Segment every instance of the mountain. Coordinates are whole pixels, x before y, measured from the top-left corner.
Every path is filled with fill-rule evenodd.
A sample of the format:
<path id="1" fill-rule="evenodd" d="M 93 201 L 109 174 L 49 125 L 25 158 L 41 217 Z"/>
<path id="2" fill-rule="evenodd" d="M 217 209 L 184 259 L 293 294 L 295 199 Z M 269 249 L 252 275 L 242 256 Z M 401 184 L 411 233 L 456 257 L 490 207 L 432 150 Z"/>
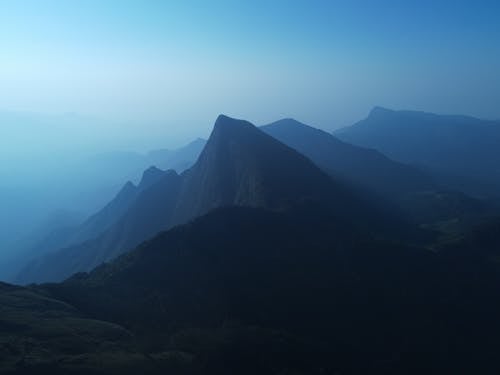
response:
<path id="1" fill-rule="evenodd" d="M 283 119 L 260 128 L 261 130 L 305 155 L 321 168 L 337 178 L 342 179 L 355 186 L 387 196 L 401 195 L 405 193 L 435 189 L 436 185 L 430 177 L 417 168 L 393 161 L 376 150 L 355 146 L 342 141 L 328 133 L 301 123 L 292 119 Z"/>
<path id="2" fill-rule="evenodd" d="M 112 200 L 96 213 L 92 215 L 79 226 L 70 230 L 64 228 L 56 233 L 51 232 L 36 246 L 39 254 L 43 254 L 49 245 L 52 249 L 65 247 L 93 239 L 97 237 L 104 232 L 123 216 L 140 193 L 160 180 L 167 173 L 156 166 L 176 166 L 181 171 L 195 162 L 199 155 L 200 149 L 207 142 L 201 139 L 197 139 L 186 146 L 173 151 L 167 150 L 160 150 L 149 152 L 147 162 L 152 164 L 143 173 L 139 183 L 136 187 L 130 180 L 126 183 Z M 142 160 L 142 165 L 148 165 Z"/>
<path id="3" fill-rule="evenodd" d="M 147 157 L 149 164 L 164 170 L 173 169 L 180 173 L 193 165 L 199 156 L 206 143 L 206 140 L 198 138 L 183 147 L 173 150 L 169 150 L 165 149 L 161 150 L 155 150 L 148 152 Z"/>
<path id="4" fill-rule="evenodd" d="M 176 353 L 166 356 L 145 356 L 135 344 L 132 333 L 119 325 L 113 323 L 92 319 L 65 302 L 54 298 L 50 294 L 32 289 L 0 283 L 0 374 L 32 374 L 36 375 L 53 374 L 59 375 L 70 374 L 100 374 L 121 373 L 125 374 L 148 373 L 156 373 L 158 366 L 163 366 L 167 370 L 169 362 L 175 361 Z"/>
<path id="5" fill-rule="evenodd" d="M 155 169 L 147 171 L 137 189 L 128 183 L 113 202 L 83 225 L 82 230 L 91 228 L 97 237 L 93 238 L 87 234 L 85 241 L 59 250 L 29 264 L 21 273 L 17 281 L 21 283 L 61 280 L 78 271 L 87 271 L 131 249 L 159 232 L 175 225 L 184 223 L 215 208 L 229 206 L 260 207 L 277 210 L 285 210 L 291 207 L 314 202 L 330 207 L 333 213 L 347 222 L 366 225 L 375 214 L 375 210 L 340 184 L 336 183 L 304 156 L 261 131 L 247 121 L 233 119 L 220 115 L 217 120 L 209 140 L 195 165 L 180 175 L 173 171 L 162 172 Z M 102 234 L 97 234 L 96 228 L 100 228 Z M 156 179 L 154 183 L 149 183 L 152 177 Z"/>
<path id="6" fill-rule="evenodd" d="M 484 217 L 498 212 L 491 204 L 468 196 L 460 191 L 455 191 L 437 182 L 438 178 L 425 170 L 391 160 L 376 150 L 355 146 L 340 140 L 327 132 L 308 126 L 292 119 L 284 119 L 262 127 L 260 129 L 308 157 L 323 170 L 365 196 L 373 196 L 380 206 L 394 206 L 394 210 L 398 210 L 405 216 L 418 224 L 433 228 L 439 232 L 449 232 L 451 228 L 442 224 L 446 222 L 453 223 L 453 230 L 462 229 L 479 222 Z"/>
<path id="7" fill-rule="evenodd" d="M 465 116 L 445 116 L 428 113 L 411 111 L 394 111 L 377 107 L 372 110 L 367 118 L 351 126 L 336 131 L 335 135 L 345 141 L 360 146 L 376 149 L 394 160 L 426 168 L 434 173 L 439 182 L 473 195 L 485 197 L 498 197 L 500 184 L 500 121 L 487 121 Z"/>
<path id="8" fill-rule="evenodd" d="M 143 174 L 140 184 L 136 187 L 131 181 L 127 182 L 113 199 L 97 213 L 91 216 L 78 226 L 70 227 L 60 227 L 53 231 L 47 231 L 48 234 L 35 246 L 38 254 L 40 255 L 56 248 L 60 248 L 84 242 L 95 238 L 104 232 L 123 216 L 129 208 L 140 192 L 157 182 L 161 178 L 165 172 L 155 167 L 149 167 Z"/>
<path id="9" fill-rule="evenodd" d="M 195 165 L 182 173 L 151 168 L 145 171 L 139 185 L 128 184 L 104 212 L 99 213 L 92 219 L 110 226 L 95 238 L 61 250 L 39 261 L 26 275 L 44 280 L 61 279 L 79 270 L 64 282 L 17 287 L 0 283 L 0 370 L 14 374 L 38 373 L 75 374 L 133 373 L 187 375 L 218 374 L 388 374 L 497 373 L 500 368 L 497 345 L 500 332 L 498 286 L 500 282 L 498 243 L 499 219 L 487 220 L 473 231 L 459 232 L 445 239 L 429 236 L 424 243 L 417 241 L 428 233 L 412 232 L 404 220 L 372 203 L 371 196 L 353 192 L 344 180 L 322 170 L 312 160 L 245 121 L 219 116 L 209 139 Z M 425 212 L 429 194 L 440 204 L 435 208 L 436 220 L 452 206 L 458 216 L 463 208 L 464 196 L 423 190 L 415 204 Z"/>
<path id="10" fill-rule="evenodd" d="M 73 167 L 80 172 L 76 177 L 77 181 L 83 184 L 97 181 L 104 185 L 112 186 L 120 184 L 124 181 L 130 180 L 135 182 L 139 180 L 143 171 L 151 166 L 164 170 L 172 169 L 180 173 L 193 165 L 196 161 L 206 142 L 205 140 L 199 138 L 177 149 L 165 149 L 153 150 L 144 154 L 132 152 L 111 152 L 99 154 L 84 160 L 78 165 Z"/>
<path id="11" fill-rule="evenodd" d="M 214 208 L 228 206 L 264 207 L 278 209 L 286 208 L 290 204 L 309 199 L 320 200 L 334 193 L 346 194 L 332 184 L 331 179 L 316 167 L 304 156 L 262 132 L 248 121 L 237 120 L 221 115 L 217 120 L 209 140 L 198 161 L 193 168 L 185 172 L 180 193 L 177 217 L 179 221 L 184 221 L 209 211 Z"/>
<path id="12" fill-rule="evenodd" d="M 45 253 L 31 261 L 22 269 L 15 281 L 22 284 L 68 276 L 83 269 L 80 267 L 93 267 L 109 259 L 110 253 L 124 251 L 120 245 L 125 246 L 130 241 L 138 237 L 137 233 L 143 233 L 143 228 L 155 228 L 146 235 L 153 235 L 163 228 L 163 223 L 152 225 L 153 212 L 157 212 L 161 216 L 164 212 L 156 210 L 161 207 L 161 201 L 168 200 L 169 184 L 172 178 L 179 177 L 175 171 L 162 171 L 155 167 L 151 167 L 144 172 L 140 183 L 136 186 L 128 181 L 114 199 L 101 210 L 87 219 L 84 223 L 64 235 L 52 240 L 50 244 L 54 246 L 50 252 L 43 248 Z M 135 246 L 148 237 L 141 237 L 133 242 Z M 151 211 L 146 214 L 134 216 L 145 209 Z M 160 197 L 156 206 L 155 201 L 156 196 Z M 126 230 L 132 225 L 131 231 Z"/>
<path id="13" fill-rule="evenodd" d="M 282 373 L 301 374 L 370 373 L 401 374 L 470 372 L 475 369 L 499 368 L 494 344 L 500 331 L 498 320 L 500 305 L 496 297 L 499 274 L 494 262 L 449 249 L 443 252 L 377 240 L 368 234 L 339 229 L 339 222 L 327 212 L 314 207 L 302 207 L 285 212 L 273 212 L 259 208 L 233 207 L 216 210 L 187 224 L 162 233 L 130 252 L 88 273 L 77 274 L 63 283 L 41 286 L 45 290 L 97 319 L 111 321 L 128 328 L 152 352 L 170 350 L 190 353 L 193 359 L 188 368 L 196 374 L 271 374 Z M 467 254 L 474 254 L 474 246 Z"/>
<path id="14" fill-rule="evenodd" d="M 32 173 L 26 168 L 18 166 L 19 172 L 17 177 L 28 175 L 27 180 L 15 181 L 3 172 L 0 189 L 0 205 L 3 209 L 0 213 L 0 223 L 3 230 L 0 234 L 0 248 L 4 249 L 0 254 L 0 279 L 12 282 L 22 266 L 31 259 L 58 248 L 75 244 L 87 239 L 92 239 L 109 227 L 106 217 L 115 218 L 123 213 L 119 207 L 126 206 L 121 201 L 134 189 L 130 186 L 123 188 L 123 183 L 128 180 L 138 184 L 145 169 L 155 165 L 158 169 L 174 169 L 180 173 L 195 163 L 205 143 L 203 139 L 197 139 L 185 146 L 172 150 L 158 150 L 145 154 L 129 152 L 113 152 L 97 155 L 80 160 L 59 160 L 58 166 L 48 167 L 42 159 L 38 168 Z M 76 220 L 68 220 L 57 226 L 46 226 L 45 222 L 49 220 L 52 213 L 61 209 L 79 213 L 78 223 L 89 217 L 85 225 L 77 225 Z M 109 202 L 117 195 L 122 196 L 114 201 L 113 205 L 118 207 L 107 207 Z M 98 218 L 92 218 L 96 212 L 102 210 Z M 16 161 L 0 165 L 18 165 Z M 47 227 L 45 231 L 41 230 L 43 226 Z"/>
<path id="15" fill-rule="evenodd" d="M 342 350 L 358 353 L 377 347 L 379 357 L 368 361 L 359 360 L 356 366 L 367 371 L 389 355 L 388 349 L 377 346 L 377 337 L 388 328 L 427 311 L 419 307 L 412 313 L 404 307 L 405 293 L 413 293 L 407 280 L 427 272 L 422 284 L 433 276 L 432 253 L 413 255 L 406 249 L 381 246 L 376 249 L 367 237 L 357 237 L 360 241 L 359 246 L 353 246 L 356 236 L 346 231 L 339 230 L 336 222 L 315 209 L 311 211 L 273 212 L 255 208 L 233 207 L 216 210 L 183 226 L 176 227 L 148 241 L 135 250 L 87 274 L 78 274 L 61 284 L 46 286 L 51 293 L 97 318 L 123 324 L 133 330 L 135 336 L 161 352 L 167 347 L 192 353 L 199 368 L 197 373 L 214 374 L 255 373 L 270 374 L 291 372 L 320 374 L 320 368 L 329 369 L 327 373 L 344 372 L 344 366 L 354 366 L 350 359 L 342 358 Z M 395 330 L 385 333 L 395 344 L 404 340 Z M 406 336 L 418 332 L 418 323 L 412 328 L 404 324 Z M 375 318 L 376 325 L 364 314 L 369 311 Z M 384 312 L 392 309 L 389 317 L 383 318 Z M 338 353 L 329 352 L 333 348 L 340 348 Z M 353 308 L 358 302 L 364 309 Z"/>

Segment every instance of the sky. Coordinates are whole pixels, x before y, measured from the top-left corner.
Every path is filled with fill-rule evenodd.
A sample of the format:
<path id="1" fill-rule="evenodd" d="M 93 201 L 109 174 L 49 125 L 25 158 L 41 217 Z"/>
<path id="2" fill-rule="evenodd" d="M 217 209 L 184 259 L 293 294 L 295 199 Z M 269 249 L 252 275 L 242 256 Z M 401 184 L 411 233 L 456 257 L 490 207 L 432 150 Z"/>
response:
<path id="1" fill-rule="evenodd" d="M 159 138 L 167 147 L 200 136 L 206 137 L 217 115 L 221 113 L 263 124 L 285 117 L 293 117 L 306 123 L 328 130 L 351 124 L 366 116 L 373 106 L 470 115 L 500 120 L 500 1 L 398 0 L 260 1 L 50 0 L 0 0 L 0 112 L 20 111 L 55 116 L 78 115 L 89 120 L 80 122 L 87 132 L 101 139 L 128 139 L 121 146 L 141 148 L 157 146 Z M 4 142 L 12 133 L 4 132 Z"/>

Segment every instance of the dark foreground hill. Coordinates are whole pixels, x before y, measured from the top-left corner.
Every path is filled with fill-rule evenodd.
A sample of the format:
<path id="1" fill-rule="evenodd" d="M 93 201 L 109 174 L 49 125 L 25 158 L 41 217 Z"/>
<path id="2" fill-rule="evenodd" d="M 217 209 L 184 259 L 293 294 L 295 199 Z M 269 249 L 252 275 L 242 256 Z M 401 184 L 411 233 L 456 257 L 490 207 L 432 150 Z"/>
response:
<path id="1" fill-rule="evenodd" d="M 418 248 L 378 241 L 350 230 L 334 217 L 316 208 L 291 215 L 241 208 L 233 208 L 214 212 L 187 225 L 173 229 L 145 243 L 134 251 L 88 274 L 80 274 L 61 284 L 45 286 L 56 296 L 73 304 L 90 316 L 119 323 L 132 331 L 149 351 L 178 350 L 189 353 L 193 359 L 191 365 L 202 373 L 226 374 L 325 373 L 450 373 L 465 369 L 486 369 L 496 365 L 495 337 L 500 331 L 497 315 L 500 311 L 496 288 L 500 280 L 491 259 L 470 251 L 472 244 L 464 244 L 461 251 L 443 250 L 442 254 Z M 473 243 L 484 250 L 493 243 Z"/>
<path id="2" fill-rule="evenodd" d="M 492 369 L 500 369 L 495 342 L 500 330 L 497 290 L 500 281 L 495 259 L 497 242 L 490 240 L 497 224 L 482 229 L 491 235 L 481 242 L 474 237 L 437 252 L 389 242 L 382 242 L 353 230 L 326 211 L 312 207 L 286 214 L 246 208 L 219 209 L 191 223 L 168 231 L 145 243 L 132 252 L 87 274 L 79 274 L 63 283 L 43 286 L 52 295 L 75 306 L 89 316 L 117 323 L 134 333 L 140 349 L 149 353 L 178 351 L 191 360 L 183 363 L 179 373 L 212 374 L 355 374 L 364 373 L 399 374 L 488 372 Z"/>
<path id="3" fill-rule="evenodd" d="M 309 204 L 284 212 L 238 207 L 215 210 L 189 223 L 160 234 L 132 251 L 88 273 L 80 273 L 62 283 L 21 288 L 4 284 L 0 286 L 0 373 L 4 374 L 256 374 L 388 374 L 497 373 L 500 368 L 497 352 L 500 331 L 498 289 L 500 278 L 498 263 L 500 252 L 498 237 L 499 220 L 490 220 L 459 240 L 430 250 L 381 239 L 347 223 L 323 206 Z"/>
<path id="4" fill-rule="evenodd" d="M 89 318 L 67 303 L 55 299 L 45 293 L 6 284 L 0 284 L 0 374 L 101 374 L 117 371 L 124 373 L 133 373 L 154 368 L 152 360 L 134 349 L 134 341 L 131 333 L 119 325 Z"/>

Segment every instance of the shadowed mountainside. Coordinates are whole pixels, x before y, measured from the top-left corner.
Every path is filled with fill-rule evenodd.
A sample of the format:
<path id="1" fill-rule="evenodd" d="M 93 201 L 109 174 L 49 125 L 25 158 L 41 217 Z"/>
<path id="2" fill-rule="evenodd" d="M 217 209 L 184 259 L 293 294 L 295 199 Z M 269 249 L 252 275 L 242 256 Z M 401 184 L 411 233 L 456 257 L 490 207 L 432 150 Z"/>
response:
<path id="1" fill-rule="evenodd" d="M 217 120 L 209 140 L 195 165 L 180 175 L 172 171 L 156 172 L 157 181 L 141 189 L 147 175 L 143 179 L 138 192 L 129 184 L 125 188 L 128 198 L 126 206 L 121 204 L 120 194 L 106 209 L 90 219 L 93 224 L 103 217 L 108 221 L 111 216 L 115 222 L 106 229 L 100 227 L 103 232 L 94 239 L 57 251 L 31 263 L 21 274 L 18 281 L 23 283 L 60 280 L 78 271 L 87 271 L 131 249 L 160 231 L 202 215 L 215 208 L 229 206 L 260 207 L 277 210 L 285 210 L 290 207 L 313 201 L 329 206 L 336 215 L 356 225 L 366 225 L 371 220 L 374 227 L 386 223 L 382 215 L 378 215 L 372 206 L 348 190 L 343 184 L 335 182 L 303 155 L 266 134 L 248 122 L 229 118 L 221 115 Z M 109 207 L 125 208 L 121 216 L 108 215 Z"/>
<path id="2" fill-rule="evenodd" d="M 201 373 L 215 374 L 252 373 L 272 374 L 289 371 L 300 374 L 313 373 L 360 373 L 409 374 L 465 371 L 499 367 L 492 343 L 500 332 L 497 316 L 500 308 L 495 296 L 500 274 L 490 259 L 495 243 L 467 240 L 437 252 L 375 239 L 348 226 L 327 210 L 309 206 L 284 213 L 239 207 L 216 210 L 190 223 L 161 234 L 132 251 L 88 274 L 79 274 L 63 283 L 43 286 L 52 294 L 73 304 L 90 316 L 119 323 L 133 332 L 151 351 L 180 350 L 194 356 L 192 365 Z"/>
<path id="3" fill-rule="evenodd" d="M 332 135 L 301 123 L 292 119 L 284 119 L 262 127 L 260 129 L 308 157 L 318 166 L 337 180 L 342 182 L 362 195 L 370 197 L 380 205 L 392 206 L 417 224 L 433 227 L 437 232 L 448 231 L 451 222 L 455 229 L 461 229 L 477 222 L 483 217 L 497 213 L 498 209 L 488 202 L 472 198 L 463 193 L 446 188 L 446 184 L 438 184 L 432 174 L 418 168 L 393 161 L 377 151 L 349 144 L 341 141 Z"/>
<path id="4" fill-rule="evenodd" d="M 341 139 L 353 144 L 378 150 L 394 160 L 423 167 L 433 173 L 438 182 L 470 194 L 499 198 L 500 176 L 500 122 L 481 120 L 465 116 L 445 116 L 413 111 L 394 111 L 377 107 L 372 110 L 367 118 L 351 126 L 338 130 L 334 134 Z"/>
<path id="5" fill-rule="evenodd" d="M 386 196 L 399 195 L 411 192 L 436 189 L 436 186 L 431 177 L 416 168 L 393 161 L 377 151 L 352 145 L 341 141 L 332 135 L 304 124 L 292 119 L 285 119 L 260 127 L 261 130 L 300 152 L 311 159 L 321 168 L 337 178 L 342 179 L 354 185 Z"/>

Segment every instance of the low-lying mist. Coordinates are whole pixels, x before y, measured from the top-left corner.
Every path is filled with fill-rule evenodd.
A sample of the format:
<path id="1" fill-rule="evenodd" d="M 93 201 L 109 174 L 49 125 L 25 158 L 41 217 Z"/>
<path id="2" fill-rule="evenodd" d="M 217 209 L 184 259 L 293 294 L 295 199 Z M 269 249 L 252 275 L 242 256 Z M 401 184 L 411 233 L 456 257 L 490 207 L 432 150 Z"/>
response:
<path id="1" fill-rule="evenodd" d="M 73 115 L 55 116 L 6 112 L 0 114 L 0 224 L 0 280 L 10 280 L 17 271 L 16 264 L 22 265 L 31 255 L 32 247 L 52 230 L 76 225 L 107 203 L 128 180 L 137 183 L 145 169 L 153 164 L 165 168 L 173 168 L 180 171 L 188 167 L 201 144 L 194 142 L 191 149 L 179 154 L 164 147 L 170 147 L 174 150 L 188 143 L 186 136 L 177 136 L 174 131 L 171 137 L 160 137 L 153 134 L 148 139 L 138 137 L 132 133 L 125 134 L 119 125 Z"/>

